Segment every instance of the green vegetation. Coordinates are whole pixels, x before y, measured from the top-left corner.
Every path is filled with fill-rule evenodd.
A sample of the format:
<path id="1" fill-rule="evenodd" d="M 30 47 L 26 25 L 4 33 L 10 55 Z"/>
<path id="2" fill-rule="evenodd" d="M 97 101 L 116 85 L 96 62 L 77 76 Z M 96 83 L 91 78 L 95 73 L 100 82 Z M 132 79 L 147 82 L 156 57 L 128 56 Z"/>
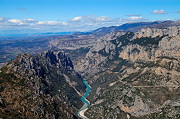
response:
<path id="1" fill-rule="evenodd" d="M 87 53 L 88 52 L 90 48 L 88 47 L 86 48 L 81 48 L 74 50 L 69 50 L 65 49 L 64 52 L 65 50 L 66 55 L 72 59 L 74 59 L 72 61 L 74 65 L 78 63 L 77 62 L 81 59 L 84 58 Z"/>
<path id="2" fill-rule="evenodd" d="M 120 60 L 116 67 L 117 68 L 115 68 L 111 71 L 115 72 L 119 72 L 121 70 L 122 66 L 126 65 L 127 63 L 128 65 L 128 61 L 124 60 L 125 59 L 120 58 Z"/>
<path id="3" fill-rule="evenodd" d="M 13 110 L 13 111 L 9 109 L 7 109 L 1 110 L 0 108 L 0 117 L 3 119 L 23 119 L 26 117 L 19 112 Z"/>
<path id="4" fill-rule="evenodd" d="M 11 74 L 7 74 L 2 72 L 0 74 L 0 83 L 1 85 L 5 83 L 9 83 L 14 84 L 18 79 L 15 75 Z"/>
<path id="5" fill-rule="evenodd" d="M 104 57 L 111 55 L 108 53 L 106 53 L 105 48 L 100 50 L 97 52 L 103 56 L 106 56 Z"/>
<path id="6" fill-rule="evenodd" d="M 143 37 L 135 39 L 130 42 L 133 44 L 138 44 L 143 46 L 154 45 L 158 45 L 160 40 L 162 40 L 162 39 L 164 36 L 160 37 L 156 37 L 154 38 L 148 37 Z"/>
<path id="7" fill-rule="evenodd" d="M 134 33 L 132 32 L 127 32 L 126 34 L 121 36 L 114 40 L 111 40 L 111 44 L 112 43 L 116 45 L 118 45 L 121 41 L 122 45 L 122 46 L 126 46 L 129 42 L 130 44 L 130 40 L 129 39 L 133 37 Z"/>

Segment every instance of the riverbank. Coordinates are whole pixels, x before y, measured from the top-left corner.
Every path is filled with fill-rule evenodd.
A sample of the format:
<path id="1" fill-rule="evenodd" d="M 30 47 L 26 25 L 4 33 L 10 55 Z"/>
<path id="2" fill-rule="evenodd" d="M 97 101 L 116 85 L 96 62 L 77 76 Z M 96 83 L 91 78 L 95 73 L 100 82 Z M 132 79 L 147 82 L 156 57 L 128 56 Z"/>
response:
<path id="1" fill-rule="evenodd" d="M 88 108 L 85 109 L 79 112 L 78 116 L 84 119 L 90 119 L 88 118 L 83 114 L 87 111 Z"/>

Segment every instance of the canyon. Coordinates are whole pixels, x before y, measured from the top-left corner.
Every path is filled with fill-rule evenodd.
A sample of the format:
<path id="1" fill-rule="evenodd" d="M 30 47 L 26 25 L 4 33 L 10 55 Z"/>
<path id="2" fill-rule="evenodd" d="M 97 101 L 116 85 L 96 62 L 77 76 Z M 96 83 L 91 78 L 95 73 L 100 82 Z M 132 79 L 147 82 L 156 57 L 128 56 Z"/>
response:
<path id="1" fill-rule="evenodd" d="M 158 24 L 139 25 L 143 23 L 135 23 L 139 26 L 133 27 L 127 27 L 128 25 L 123 26 L 124 30 L 120 29 L 122 27 L 117 27 L 101 28 L 89 33 L 77 33 L 73 35 L 56 36 L 43 38 L 36 40 L 31 40 L 33 44 L 28 45 L 29 51 L 19 55 L 10 61 L 6 59 L 10 63 L 4 62 L 0 72 L 0 117 L 5 118 L 10 118 L 14 117 L 21 118 L 35 118 L 76 119 L 82 117 L 78 117 L 78 112 L 85 104 L 80 100 L 86 91 L 86 87 L 83 82 L 84 78 L 91 87 L 91 93 L 86 97 L 90 104 L 84 113 L 85 117 L 92 119 L 155 119 L 166 119 L 171 118 L 176 119 L 180 118 L 179 112 L 180 108 L 180 94 L 179 90 L 180 80 L 180 27 L 177 23 L 167 23 L 163 22 Z M 27 41 L 20 41 L 21 45 L 28 44 Z M 4 49 L 11 46 L 3 46 Z M 14 41 L 19 48 L 18 43 Z"/>

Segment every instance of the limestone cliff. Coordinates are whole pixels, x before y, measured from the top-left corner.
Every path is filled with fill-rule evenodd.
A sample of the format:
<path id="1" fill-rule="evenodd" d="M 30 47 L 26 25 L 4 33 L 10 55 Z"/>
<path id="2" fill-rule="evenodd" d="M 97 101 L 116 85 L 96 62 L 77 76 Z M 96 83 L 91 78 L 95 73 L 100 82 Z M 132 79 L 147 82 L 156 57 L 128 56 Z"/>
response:
<path id="1" fill-rule="evenodd" d="M 180 26 L 170 26 L 170 27 L 161 29 L 155 28 L 148 28 L 142 29 L 137 32 L 133 32 L 119 33 L 121 35 L 110 35 L 114 33 L 106 35 L 103 39 L 100 39 L 98 43 L 91 48 L 84 59 L 80 61 L 78 65 L 76 65 L 75 69 L 86 77 L 88 81 L 92 87 L 92 92 L 89 98 L 92 104 L 86 113 L 87 117 L 94 119 L 98 118 L 102 118 L 106 119 L 110 118 L 114 119 L 131 117 L 134 118 L 173 118 L 179 118 L 179 112 L 180 104 L 179 100 L 180 70 Z"/>

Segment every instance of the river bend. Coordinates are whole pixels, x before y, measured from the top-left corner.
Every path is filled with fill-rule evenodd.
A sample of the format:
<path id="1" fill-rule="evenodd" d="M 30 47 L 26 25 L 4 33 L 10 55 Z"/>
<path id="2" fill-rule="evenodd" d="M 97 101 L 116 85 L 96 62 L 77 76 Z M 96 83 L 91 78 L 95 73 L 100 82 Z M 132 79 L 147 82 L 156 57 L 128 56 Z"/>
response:
<path id="1" fill-rule="evenodd" d="M 78 116 L 84 119 L 88 119 L 84 114 L 85 112 L 88 108 L 90 104 L 90 103 L 86 98 L 89 94 L 91 91 L 91 89 L 90 84 L 89 86 L 86 80 L 83 80 L 83 84 L 84 83 L 86 87 L 86 91 L 84 95 L 81 97 L 81 99 L 84 103 L 84 104 L 80 110 L 78 112 Z"/>

